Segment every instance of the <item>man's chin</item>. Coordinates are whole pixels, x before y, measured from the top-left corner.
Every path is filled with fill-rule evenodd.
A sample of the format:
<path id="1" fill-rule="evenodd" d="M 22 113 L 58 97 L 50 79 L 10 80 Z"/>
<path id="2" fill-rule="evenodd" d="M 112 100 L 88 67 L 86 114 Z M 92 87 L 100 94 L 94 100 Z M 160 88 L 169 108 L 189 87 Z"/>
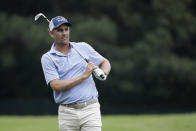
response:
<path id="1" fill-rule="evenodd" d="M 69 44 L 69 41 L 62 41 L 61 44 L 65 45 Z"/>
<path id="2" fill-rule="evenodd" d="M 61 41 L 57 42 L 58 44 L 64 46 L 62 45 L 66 45 L 70 43 L 69 41 Z"/>

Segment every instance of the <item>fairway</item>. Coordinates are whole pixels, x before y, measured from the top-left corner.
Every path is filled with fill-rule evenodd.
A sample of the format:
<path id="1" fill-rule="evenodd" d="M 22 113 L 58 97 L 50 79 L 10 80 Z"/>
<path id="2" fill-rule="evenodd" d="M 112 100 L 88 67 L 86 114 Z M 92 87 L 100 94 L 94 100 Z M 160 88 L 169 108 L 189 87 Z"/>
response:
<path id="1" fill-rule="evenodd" d="M 104 115 L 102 116 L 103 126 L 102 131 L 195 131 L 196 129 L 196 113 L 193 113 L 189 114 L 179 114 L 157 115 Z M 57 116 L 0 116 L 0 131 L 58 131 L 58 125 Z"/>

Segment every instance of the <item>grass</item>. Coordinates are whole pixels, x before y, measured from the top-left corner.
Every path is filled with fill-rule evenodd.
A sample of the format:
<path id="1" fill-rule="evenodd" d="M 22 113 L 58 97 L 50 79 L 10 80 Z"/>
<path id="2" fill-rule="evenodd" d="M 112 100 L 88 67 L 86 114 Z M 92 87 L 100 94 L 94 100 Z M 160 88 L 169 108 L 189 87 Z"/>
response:
<path id="1" fill-rule="evenodd" d="M 102 131 L 195 131 L 196 129 L 196 113 L 192 113 L 190 114 L 180 114 L 158 115 L 104 115 L 102 116 L 102 120 L 103 124 Z M 0 116 L 0 131 L 58 131 L 58 123 L 57 116 Z"/>
<path id="2" fill-rule="evenodd" d="M 137 115 L 119 116 L 107 116 L 103 117 L 103 131 L 196 131 L 196 113 L 192 114 L 184 114 L 156 115 Z"/>

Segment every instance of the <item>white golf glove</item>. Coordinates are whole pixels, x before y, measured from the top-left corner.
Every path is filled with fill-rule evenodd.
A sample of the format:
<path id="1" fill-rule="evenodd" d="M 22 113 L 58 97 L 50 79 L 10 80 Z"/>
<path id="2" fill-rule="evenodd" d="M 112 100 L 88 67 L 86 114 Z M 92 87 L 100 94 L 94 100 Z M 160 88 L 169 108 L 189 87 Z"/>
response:
<path id="1" fill-rule="evenodd" d="M 96 78 L 102 81 L 106 80 L 107 76 L 100 68 L 95 68 L 97 69 L 94 69 L 93 73 Z"/>

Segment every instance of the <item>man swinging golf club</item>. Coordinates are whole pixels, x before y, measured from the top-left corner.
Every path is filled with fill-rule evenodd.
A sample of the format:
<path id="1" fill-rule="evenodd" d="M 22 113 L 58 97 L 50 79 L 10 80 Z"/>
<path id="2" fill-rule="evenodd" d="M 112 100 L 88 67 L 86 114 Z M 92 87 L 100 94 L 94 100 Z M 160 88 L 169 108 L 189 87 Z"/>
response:
<path id="1" fill-rule="evenodd" d="M 104 81 L 107 77 L 111 69 L 111 66 L 108 60 L 101 55 L 96 51 L 88 44 L 84 42 L 70 42 L 69 38 L 70 32 L 71 23 L 67 19 L 62 16 L 55 16 L 51 21 L 46 18 L 49 23 L 49 34 L 54 40 L 51 49 L 42 56 L 41 61 L 43 70 L 47 84 L 53 89 L 53 91 L 55 102 L 59 104 L 58 115 L 59 123 L 59 127 L 60 131 L 101 131 L 102 122 L 101 121 L 100 105 L 98 99 L 98 92 L 96 88 L 95 83 L 93 79 L 92 74 L 93 73 L 97 79 Z M 42 14 L 34 18 L 37 20 Z"/>

